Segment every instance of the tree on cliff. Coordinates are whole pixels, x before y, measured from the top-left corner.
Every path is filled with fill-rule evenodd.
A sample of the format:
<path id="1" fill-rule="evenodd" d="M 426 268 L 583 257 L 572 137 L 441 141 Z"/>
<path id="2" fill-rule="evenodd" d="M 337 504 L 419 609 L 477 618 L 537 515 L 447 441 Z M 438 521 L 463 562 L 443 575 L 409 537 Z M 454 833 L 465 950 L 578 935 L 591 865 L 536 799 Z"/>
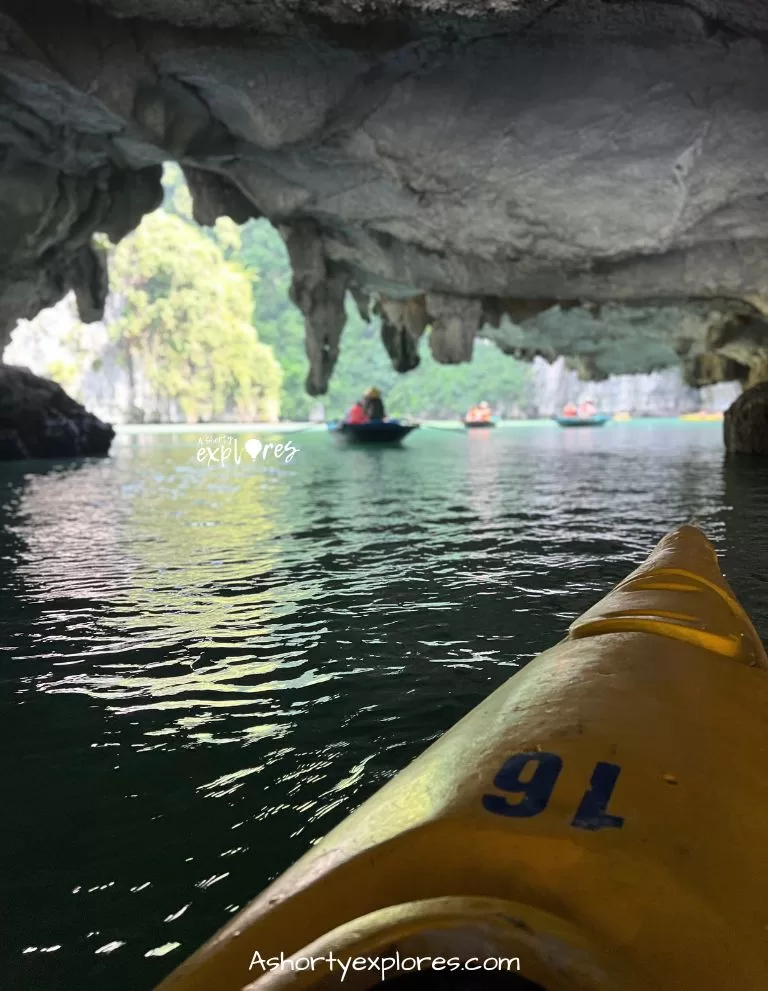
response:
<path id="1" fill-rule="evenodd" d="M 260 341 L 251 321 L 253 305 L 250 277 L 238 266 L 226 260 L 221 245 L 181 218 L 160 210 L 146 217 L 136 232 L 118 244 L 111 261 L 111 282 L 117 317 L 110 325 L 110 333 L 123 355 L 134 392 L 141 375 L 155 395 L 175 405 L 188 422 L 232 415 L 243 421 L 277 416 L 282 373 L 270 347 Z"/>

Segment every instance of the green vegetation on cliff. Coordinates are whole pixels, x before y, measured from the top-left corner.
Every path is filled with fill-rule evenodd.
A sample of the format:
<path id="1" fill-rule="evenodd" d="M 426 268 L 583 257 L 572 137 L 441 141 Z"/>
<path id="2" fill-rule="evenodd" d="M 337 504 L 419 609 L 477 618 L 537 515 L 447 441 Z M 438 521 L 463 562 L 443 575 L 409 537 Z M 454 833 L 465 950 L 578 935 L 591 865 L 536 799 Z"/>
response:
<path id="1" fill-rule="evenodd" d="M 141 377 L 158 401 L 175 409 L 187 422 L 233 415 L 241 420 L 269 418 L 277 414 L 282 373 L 270 347 L 260 341 L 251 321 L 253 309 L 251 279 L 241 268 L 224 257 L 239 248 L 237 229 L 223 228 L 222 239 L 207 237 L 184 217 L 159 210 L 146 217 L 138 229 L 118 245 L 111 260 L 111 281 L 118 317 L 109 323 L 109 332 L 124 359 L 135 400 Z"/>

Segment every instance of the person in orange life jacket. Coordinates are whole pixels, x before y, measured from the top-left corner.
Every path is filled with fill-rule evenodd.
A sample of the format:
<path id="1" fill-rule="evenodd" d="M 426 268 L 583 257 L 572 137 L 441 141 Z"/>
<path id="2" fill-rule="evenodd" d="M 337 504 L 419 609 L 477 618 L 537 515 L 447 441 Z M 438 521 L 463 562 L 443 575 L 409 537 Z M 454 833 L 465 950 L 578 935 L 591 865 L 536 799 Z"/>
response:
<path id="1" fill-rule="evenodd" d="M 364 409 L 366 414 L 370 420 L 385 420 L 385 411 L 379 390 L 375 388 L 369 388 L 364 395 Z"/>
<path id="2" fill-rule="evenodd" d="M 563 412 L 563 417 L 574 417 L 578 415 L 577 407 L 574 404 L 570 403 L 564 407 Z"/>
<path id="3" fill-rule="evenodd" d="M 345 419 L 346 423 L 354 425 L 360 425 L 368 422 L 368 417 L 365 411 L 363 403 L 361 400 L 357 400 L 347 413 Z"/>

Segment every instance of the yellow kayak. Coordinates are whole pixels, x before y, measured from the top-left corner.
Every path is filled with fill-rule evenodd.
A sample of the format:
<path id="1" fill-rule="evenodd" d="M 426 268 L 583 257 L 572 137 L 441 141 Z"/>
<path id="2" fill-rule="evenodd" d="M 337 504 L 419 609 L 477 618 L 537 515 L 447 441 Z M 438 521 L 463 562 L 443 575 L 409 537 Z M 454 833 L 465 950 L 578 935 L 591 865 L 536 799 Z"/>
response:
<path id="1" fill-rule="evenodd" d="M 703 421 L 707 422 L 722 421 L 725 415 L 721 412 L 695 412 L 697 413 L 682 414 L 680 417 L 681 420 L 692 421 Z"/>
<path id="2" fill-rule="evenodd" d="M 222 991 L 341 988 L 359 991 L 414 970 L 500 977 L 548 991 L 765 991 L 768 984 L 768 659 L 753 626 L 722 576 L 712 546 L 697 528 L 686 526 L 664 538 L 647 561 L 571 626 L 567 638 L 532 661 L 329 834 L 160 985 L 161 991 Z"/>

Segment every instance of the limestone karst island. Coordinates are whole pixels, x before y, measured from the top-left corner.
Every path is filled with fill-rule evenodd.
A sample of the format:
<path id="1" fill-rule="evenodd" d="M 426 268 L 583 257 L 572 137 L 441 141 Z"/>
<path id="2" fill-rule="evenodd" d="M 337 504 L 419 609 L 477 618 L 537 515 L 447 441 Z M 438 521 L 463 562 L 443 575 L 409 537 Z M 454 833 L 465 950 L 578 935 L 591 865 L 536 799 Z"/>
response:
<path id="1" fill-rule="evenodd" d="M 11 991 L 761 991 L 768 989 L 768 654 L 768 3 L 744 0 L 0 0 L 0 720 L 3 724 L 0 985 Z"/>

